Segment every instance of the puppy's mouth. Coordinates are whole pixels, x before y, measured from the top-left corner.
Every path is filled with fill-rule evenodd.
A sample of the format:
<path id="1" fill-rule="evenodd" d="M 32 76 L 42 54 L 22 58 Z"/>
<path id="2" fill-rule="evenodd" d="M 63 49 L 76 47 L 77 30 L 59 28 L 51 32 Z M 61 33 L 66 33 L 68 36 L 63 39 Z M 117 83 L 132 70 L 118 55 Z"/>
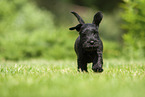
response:
<path id="1" fill-rule="evenodd" d="M 83 48 L 87 51 L 93 51 L 97 50 L 98 46 L 94 46 L 93 45 L 89 46 Z"/>

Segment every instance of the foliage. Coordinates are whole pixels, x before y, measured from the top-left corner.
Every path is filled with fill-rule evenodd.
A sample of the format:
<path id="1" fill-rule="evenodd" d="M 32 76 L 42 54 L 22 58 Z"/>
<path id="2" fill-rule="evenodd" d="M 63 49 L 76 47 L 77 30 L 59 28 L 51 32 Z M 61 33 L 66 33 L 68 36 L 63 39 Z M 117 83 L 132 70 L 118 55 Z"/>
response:
<path id="1" fill-rule="evenodd" d="M 13 0 L 11 1 L 7 0 L 4 0 L 0 1 L 0 17 L 1 15 L 0 22 L 0 59 L 4 59 L 17 60 L 21 59 L 34 58 L 43 57 L 48 59 L 53 58 L 53 59 L 66 58 L 70 57 L 70 58 L 74 57 L 73 46 L 72 40 L 69 40 L 73 36 L 67 36 L 67 32 L 60 28 L 56 32 L 56 28 L 53 23 L 53 15 L 48 11 L 42 10 L 37 7 L 34 2 L 32 2 L 25 0 Z M 69 41 L 66 41 L 67 38 Z M 60 36 L 59 37 L 59 38 L 56 37 Z"/>
<path id="2" fill-rule="evenodd" d="M 61 12 L 59 11 L 62 9 L 66 11 L 68 10 L 66 9 L 70 9 L 70 6 L 74 5 L 78 5 L 87 7 L 95 9 L 98 9 L 105 12 L 110 13 L 111 13 L 119 7 L 118 5 L 123 1 L 121 0 L 109 0 L 109 2 L 105 0 L 78 0 L 80 1 L 76 0 L 52 0 L 54 1 L 50 0 L 32 0 L 34 1 L 38 2 L 37 3 L 40 7 L 44 7 L 47 8 L 47 9 L 52 11 L 53 13 L 57 15 L 57 14 Z M 69 7 L 68 5 L 70 5 Z M 59 10 L 58 8 L 59 6 Z"/>
<path id="3" fill-rule="evenodd" d="M 128 62 L 123 61 L 125 60 L 105 60 L 104 67 L 104 72 L 102 73 L 93 73 L 91 69 L 91 66 L 89 64 L 89 73 L 78 73 L 76 69 L 77 68 L 74 62 L 70 61 L 51 61 L 37 60 L 32 60 L 32 61 L 10 62 L 0 62 L 0 97 L 97 97 L 144 97 L 145 83 L 145 66 L 144 61 Z"/>
<path id="4" fill-rule="evenodd" d="M 145 22 L 145 6 L 144 8 L 145 4 L 145 1 L 143 0 L 124 0 L 125 2 L 125 3 L 122 7 L 124 8 L 124 12 L 122 14 L 122 19 L 125 21 L 123 25 L 122 26 L 122 27 L 126 32 L 123 36 L 125 47 L 125 51 L 127 56 L 128 54 L 131 59 L 136 58 L 144 58 L 145 56 L 145 27 L 144 28 Z"/>
<path id="5" fill-rule="evenodd" d="M 104 59 L 115 58 L 122 58 L 123 57 L 122 54 L 121 49 L 121 45 L 118 44 L 118 42 L 110 41 L 103 40 L 103 47 L 104 45 L 103 50 L 103 57 Z"/>
<path id="6" fill-rule="evenodd" d="M 117 9 L 118 5 L 118 4 L 122 2 L 122 0 L 109 0 L 109 2 L 106 0 L 78 0 L 80 1 L 76 0 L 69 0 L 74 3 L 82 6 L 86 6 L 96 8 L 100 10 L 108 12 L 108 13 L 113 12 L 113 10 Z"/>

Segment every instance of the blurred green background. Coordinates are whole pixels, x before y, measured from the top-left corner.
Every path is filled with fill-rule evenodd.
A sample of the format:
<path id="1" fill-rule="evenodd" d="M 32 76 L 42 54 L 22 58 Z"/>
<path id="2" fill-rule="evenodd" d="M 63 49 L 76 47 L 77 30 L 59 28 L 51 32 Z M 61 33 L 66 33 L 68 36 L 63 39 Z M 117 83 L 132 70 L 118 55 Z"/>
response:
<path id="1" fill-rule="evenodd" d="M 0 60 L 23 60 L 35 58 L 42 58 L 50 60 L 52 59 L 56 60 L 67 59 L 76 59 L 76 56 L 73 47 L 76 37 L 77 39 L 78 33 L 75 31 L 69 31 L 69 28 L 78 24 L 78 22 L 74 16 L 69 12 L 76 11 L 86 22 L 91 23 L 94 15 L 97 11 L 102 11 L 104 16 L 103 20 L 100 25 L 99 32 L 104 44 L 104 53 L 103 57 L 108 59 L 109 58 L 123 58 L 128 60 L 141 59 L 145 59 L 145 0 L 108 0 L 110 1 L 104 0 L 70 0 L 0 0 Z"/>

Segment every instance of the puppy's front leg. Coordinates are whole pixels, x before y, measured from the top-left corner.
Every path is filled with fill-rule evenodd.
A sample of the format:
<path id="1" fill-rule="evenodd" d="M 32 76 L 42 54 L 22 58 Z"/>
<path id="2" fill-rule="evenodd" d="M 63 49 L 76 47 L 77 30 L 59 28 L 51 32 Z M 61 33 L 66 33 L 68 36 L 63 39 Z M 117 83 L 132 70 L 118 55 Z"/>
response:
<path id="1" fill-rule="evenodd" d="M 103 64 L 103 55 L 102 54 L 103 52 L 98 50 L 97 53 L 96 57 L 94 59 L 92 69 L 94 72 L 103 72 L 103 68 L 102 70 Z"/>
<path id="2" fill-rule="evenodd" d="M 80 60 L 79 57 L 77 61 L 78 63 L 78 70 L 80 73 L 80 68 L 82 72 L 85 72 L 83 71 L 88 72 L 87 69 L 87 63 L 83 61 L 85 60 Z"/>

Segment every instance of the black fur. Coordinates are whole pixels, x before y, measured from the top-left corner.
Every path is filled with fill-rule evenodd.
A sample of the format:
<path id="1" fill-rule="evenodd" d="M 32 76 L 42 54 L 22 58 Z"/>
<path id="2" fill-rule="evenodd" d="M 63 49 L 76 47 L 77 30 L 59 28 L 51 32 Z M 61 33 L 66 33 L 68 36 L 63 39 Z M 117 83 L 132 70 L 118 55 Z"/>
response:
<path id="1" fill-rule="evenodd" d="M 101 72 L 103 71 L 102 66 L 103 68 L 103 44 L 99 36 L 99 32 L 98 31 L 99 25 L 103 17 L 102 13 L 101 12 L 97 12 L 95 15 L 92 23 L 89 23 L 85 24 L 85 23 L 81 17 L 75 12 L 70 12 L 75 15 L 78 20 L 80 24 L 77 25 L 77 26 L 70 28 L 70 30 L 74 30 L 76 29 L 79 33 L 79 35 L 75 42 L 75 44 L 74 48 L 77 55 L 78 70 L 79 72 L 81 68 L 81 71 L 85 71 L 88 72 L 87 69 L 87 63 L 93 62 L 92 69 L 95 72 Z"/>

